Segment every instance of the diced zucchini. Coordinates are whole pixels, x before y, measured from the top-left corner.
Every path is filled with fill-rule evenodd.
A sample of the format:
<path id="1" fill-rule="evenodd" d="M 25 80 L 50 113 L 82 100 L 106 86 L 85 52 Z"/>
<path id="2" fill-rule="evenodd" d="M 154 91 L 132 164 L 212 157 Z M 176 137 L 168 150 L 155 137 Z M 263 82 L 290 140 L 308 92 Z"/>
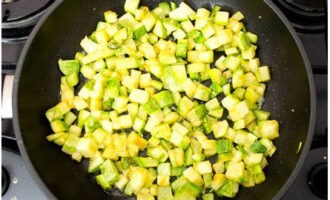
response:
<path id="1" fill-rule="evenodd" d="M 97 143 L 93 137 L 89 137 L 85 136 L 86 137 L 79 138 L 79 140 L 76 147 L 76 150 L 79 152 L 85 157 L 89 158 L 94 157 L 98 149 L 98 147 Z"/>
<path id="2" fill-rule="evenodd" d="M 213 177 L 211 184 L 212 189 L 217 191 L 220 187 L 221 189 L 221 186 L 225 183 L 226 179 L 225 175 L 221 173 L 216 173 Z"/>
<path id="3" fill-rule="evenodd" d="M 65 122 L 61 120 L 55 120 L 51 122 L 50 121 L 50 125 L 53 132 L 58 133 L 67 131 L 68 128 Z"/>
<path id="4" fill-rule="evenodd" d="M 201 187 L 198 186 L 190 182 L 187 182 L 183 187 L 176 190 L 175 194 L 174 199 L 183 200 L 191 200 L 196 199 L 196 198 L 201 192 Z"/>
<path id="5" fill-rule="evenodd" d="M 218 25 L 227 25 L 228 23 L 229 13 L 224 11 L 219 11 L 217 12 L 216 13 L 214 18 L 214 22 Z"/>
<path id="6" fill-rule="evenodd" d="M 260 141 L 256 140 L 255 141 L 250 147 L 251 150 L 255 153 L 265 153 L 267 150 L 266 146 L 263 145 Z"/>
<path id="7" fill-rule="evenodd" d="M 172 33 L 173 37 L 179 41 L 180 40 L 185 38 L 186 37 L 186 33 L 180 28 L 179 28 Z M 178 46 L 177 48 L 179 48 Z M 180 57 L 182 57 L 181 55 Z"/>
<path id="8" fill-rule="evenodd" d="M 222 92 L 222 88 L 220 84 L 213 82 L 212 83 L 210 86 L 211 92 L 211 97 L 209 98 L 213 98 L 215 97 Z"/>
<path id="9" fill-rule="evenodd" d="M 203 184 L 203 180 L 201 176 L 193 167 L 191 167 L 187 168 L 183 173 L 183 176 L 188 180 L 194 184 L 200 186 L 204 185 Z"/>
<path id="10" fill-rule="evenodd" d="M 209 115 L 218 119 L 220 119 L 221 118 L 223 114 L 223 110 L 225 110 L 221 107 L 220 107 L 216 109 L 214 109 L 209 111 Z"/>
<path id="11" fill-rule="evenodd" d="M 96 129 L 101 128 L 101 124 L 100 123 L 97 119 L 92 116 L 89 116 L 85 119 L 84 123 L 85 131 L 88 132 L 94 132 Z"/>
<path id="12" fill-rule="evenodd" d="M 106 11 L 105 13 L 104 11 L 104 17 L 106 22 L 110 23 L 114 23 L 117 22 L 117 14 L 114 12 L 110 11 Z"/>
<path id="13" fill-rule="evenodd" d="M 167 33 L 165 28 L 162 22 L 163 21 L 157 20 L 153 29 L 153 33 L 159 37 L 160 38 L 165 38 L 167 37 Z"/>
<path id="14" fill-rule="evenodd" d="M 208 101 L 211 94 L 211 89 L 202 84 L 198 84 L 194 97 L 196 99 L 204 101 Z"/>
<path id="15" fill-rule="evenodd" d="M 169 4 L 167 2 L 163 2 L 159 4 L 159 6 L 152 10 L 152 13 L 156 16 L 158 17 L 156 18 L 163 20 L 163 19 L 167 19 L 169 18 L 164 18 L 167 16 L 171 9 L 170 8 Z"/>
<path id="16" fill-rule="evenodd" d="M 243 69 L 239 68 L 237 68 L 234 72 L 232 78 L 232 86 L 235 90 L 235 88 L 243 87 L 245 84 L 245 78 Z"/>
<path id="17" fill-rule="evenodd" d="M 176 52 L 176 56 L 179 57 L 186 58 L 188 47 L 188 40 L 186 39 L 178 39 L 177 44 Z M 178 35 L 177 37 L 179 37 Z"/>
<path id="18" fill-rule="evenodd" d="M 115 63 L 117 69 L 126 69 L 137 68 L 138 66 L 137 60 L 134 58 L 119 58 L 121 59 L 117 59 Z"/>
<path id="19" fill-rule="evenodd" d="M 146 121 L 138 117 L 136 118 L 135 119 L 133 126 L 133 130 L 138 131 L 136 132 L 141 132 L 144 128 L 146 124 Z"/>
<path id="20" fill-rule="evenodd" d="M 251 171 L 254 175 L 254 180 L 256 184 L 259 184 L 265 181 L 266 177 L 265 179 L 265 175 L 260 165 L 255 165 L 257 166 L 252 167 Z"/>
<path id="21" fill-rule="evenodd" d="M 258 102 L 258 101 L 260 97 L 258 93 L 251 87 L 248 87 L 246 90 L 246 91 L 244 95 L 245 99 L 250 103 L 253 104 L 257 102 Z"/>
<path id="22" fill-rule="evenodd" d="M 223 196 L 231 198 L 235 196 L 238 191 L 239 187 L 239 184 L 237 182 L 229 181 L 231 180 L 226 180 L 223 184 L 220 189 L 216 191 L 216 194 L 219 196 Z"/>
<path id="23" fill-rule="evenodd" d="M 243 162 L 242 161 L 240 162 L 236 162 L 238 163 L 233 162 L 229 162 L 225 175 L 228 179 L 235 181 L 239 181 L 244 176 L 244 172 L 245 166 Z"/>
<path id="24" fill-rule="evenodd" d="M 166 90 L 163 91 L 158 93 L 153 96 L 153 98 L 161 108 L 162 108 L 173 105 L 174 104 L 174 100 L 172 95 L 171 92 L 170 92 Z"/>
<path id="25" fill-rule="evenodd" d="M 145 91 L 140 89 L 133 89 L 130 94 L 129 97 L 130 102 L 134 102 L 136 103 L 143 104 L 147 103 L 149 99 L 149 95 L 148 92 Z"/>
<path id="26" fill-rule="evenodd" d="M 276 148 L 272 142 L 272 141 L 266 138 L 261 138 L 260 141 L 260 143 L 266 147 L 267 149 L 265 153 L 266 156 L 272 156 L 276 150 Z"/>
<path id="27" fill-rule="evenodd" d="M 195 30 L 192 31 L 188 33 L 188 37 L 194 40 L 195 43 L 203 43 L 205 40 L 205 38 L 201 32 L 195 29 Z"/>
<path id="28" fill-rule="evenodd" d="M 134 173 L 131 174 L 130 179 L 131 179 L 129 183 L 133 191 L 137 192 L 141 190 L 146 183 L 148 174 L 148 170 L 144 168 L 140 167 L 139 167 L 134 170 Z"/>
<path id="29" fill-rule="evenodd" d="M 204 104 L 202 104 L 198 106 L 192 110 L 188 113 L 187 117 L 193 126 L 199 126 L 203 123 L 203 119 L 204 119 L 208 112 Z"/>
<path id="30" fill-rule="evenodd" d="M 261 68 L 260 66 L 256 72 L 256 75 L 258 82 L 265 82 L 270 80 L 270 71 L 268 66 L 262 66 Z"/>
<path id="31" fill-rule="evenodd" d="M 126 0 L 124 6 L 124 10 L 127 12 L 131 12 L 129 13 L 135 14 L 135 12 L 138 8 L 140 1 L 141 0 Z"/>
<path id="32" fill-rule="evenodd" d="M 218 122 L 214 123 L 213 123 L 212 127 L 213 133 L 215 138 L 219 138 L 224 136 L 226 133 L 228 129 L 228 125 L 229 126 L 227 121 L 225 120 L 221 121 Z"/>
<path id="33" fill-rule="evenodd" d="M 186 81 L 187 77 L 185 66 L 181 64 L 175 64 L 177 65 L 166 66 L 164 72 L 164 86 L 167 90 L 168 89 L 173 92 L 176 91 L 181 91 L 183 90 L 182 86 L 185 81 Z"/>
<path id="34" fill-rule="evenodd" d="M 243 23 L 244 15 L 238 10 L 232 16 L 218 5 L 213 6 L 212 11 L 205 8 L 193 9 L 184 1 L 178 5 L 174 2 L 162 2 L 152 10 L 145 6 L 139 6 L 141 0 L 126 0 L 124 4 L 125 15 L 119 16 L 111 10 L 105 11 L 103 21 L 98 21 L 96 28 L 90 36 L 86 36 L 80 41 L 81 52 L 76 53 L 74 59 L 58 60 L 58 68 L 63 75 L 61 79 L 60 102 L 45 112 L 53 133 L 47 136 L 47 140 L 61 146 L 62 151 L 78 162 L 85 158 L 89 158 L 88 173 L 96 173 L 96 181 L 105 190 L 109 190 L 114 186 L 128 195 L 135 195 L 138 200 L 191 200 L 200 199 L 213 200 L 214 196 L 234 198 L 240 186 L 251 187 L 266 180 L 263 169 L 268 163 L 266 157 L 273 155 L 276 150 L 272 140 L 279 137 L 279 122 L 270 118 L 270 112 L 261 109 L 266 88 L 266 84 L 271 78 L 270 68 L 266 65 L 260 67 L 260 60 L 256 56 L 258 35 L 248 31 Z M 217 157 L 213 163 L 213 156 Z"/>
<path id="35" fill-rule="evenodd" d="M 261 163 L 263 156 L 263 154 L 261 153 L 250 153 L 244 157 L 244 162 L 246 166 L 251 167 L 249 166 L 259 165 Z"/>
<path id="36" fill-rule="evenodd" d="M 223 61 L 223 63 L 224 67 L 229 69 L 233 71 L 235 71 L 236 68 L 239 67 L 240 63 L 240 61 L 237 57 L 233 56 L 229 55 L 231 56 L 227 56 Z"/>
<path id="37" fill-rule="evenodd" d="M 79 141 L 79 138 L 77 136 L 73 135 L 70 134 L 63 146 L 62 149 L 62 151 L 70 155 L 72 155 L 75 151 L 76 153 L 77 148 L 76 148 Z"/>
<path id="38" fill-rule="evenodd" d="M 279 137 L 279 125 L 277 121 L 275 120 L 267 120 L 265 121 L 260 121 L 258 125 L 260 134 L 261 136 L 266 138 L 271 139 L 271 140 L 276 138 Z"/>
<path id="39" fill-rule="evenodd" d="M 255 57 L 256 53 L 256 47 L 254 46 L 249 47 L 247 50 L 246 50 L 242 52 L 242 58 L 247 60 L 252 59 Z"/>
<path id="40" fill-rule="evenodd" d="M 248 31 L 247 33 L 246 31 L 246 36 L 248 37 L 252 44 L 253 42 L 254 44 L 257 43 L 258 37 L 257 35 L 253 33 Z"/>
<path id="41" fill-rule="evenodd" d="M 97 43 L 96 43 L 92 40 L 86 36 L 81 40 L 80 45 L 84 50 L 85 52 L 90 53 L 96 50 L 98 47 Z M 79 58 L 85 57 L 83 56 Z"/>
<path id="42" fill-rule="evenodd" d="M 99 152 L 98 152 L 94 155 L 95 156 L 91 158 L 89 163 L 88 170 L 89 173 L 93 173 L 97 171 L 104 161 L 104 160 L 101 153 Z"/>
<path id="43" fill-rule="evenodd" d="M 173 200 L 173 196 L 171 187 L 169 186 L 164 186 L 166 187 L 159 186 L 158 189 L 157 196 L 159 200 Z"/>
<path id="44" fill-rule="evenodd" d="M 180 26 L 179 22 L 176 22 L 178 21 L 171 19 L 167 18 L 162 20 L 163 22 L 163 24 L 166 30 L 166 32 L 168 35 L 171 34 L 171 33 L 179 28 L 180 28 Z"/>
<path id="45" fill-rule="evenodd" d="M 238 100 L 235 96 L 231 95 L 226 96 L 225 98 L 223 98 L 221 102 L 223 106 L 224 107 L 228 110 L 232 109 L 234 106 L 235 105 L 238 103 L 239 103 L 239 98 Z"/>
<path id="46" fill-rule="evenodd" d="M 103 174 L 100 174 L 96 176 L 96 180 L 99 185 L 105 190 L 107 190 L 111 189 L 111 186 L 108 182 Z"/>
<path id="47" fill-rule="evenodd" d="M 220 108 L 220 105 L 217 98 L 214 98 L 210 100 L 205 104 L 206 107 L 209 111 L 212 110 L 219 108 Z"/>
<path id="48" fill-rule="evenodd" d="M 168 157 L 168 153 L 167 152 L 162 146 L 159 145 L 153 148 L 149 148 L 148 151 L 148 155 L 157 160 L 161 162 L 165 162 L 166 161 Z"/>
<path id="49" fill-rule="evenodd" d="M 173 10 L 169 13 L 169 17 L 176 20 L 181 21 L 189 19 L 194 19 L 196 14 L 197 13 L 184 2 L 181 2 L 178 8 L 177 8 Z"/>
<path id="50" fill-rule="evenodd" d="M 54 120 L 61 119 L 66 113 L 70 111 L 70 108 L 66 102 L 62 101 L 52 108 L 46 111 L 46 116 L 49 122 L 53 121 Z"/>
<path id="51" fill-rule="evenodd" d="M 199 173 L 199 174 L 203 175 L 205 174 L 212 173 L 212 167 L 210 161 L 205 161 L 197 163 L 195 168 Z"/>
<path id="52" fill-rule="evenodd" d="M 244 101 L 242 101 L 236 104 L 231 108 L 230 107 L 229 113 L 229 117 L 230 115 L 231 120 L 236 121 L 243 118 L 248 114 L 249 110 L 247 103 Z"/>
<path id="53" fill-rule="evenodd" d="M 144 25 L 141 26 L 133 31 L 133 34 L 135 39 L 140 40 L 140 38 L 146 34 L 147 34 L 147 31 Z"/>
<path id="54" fill-rule="evenodd" d="M 78 73 L 80 68 L 79 62 L 76 60 L 64 60 L 60 59 L 58 62 L 59 67 L 62 73 L 67 76 L 72 74 L 73 73 Z"/>
<path id="55" fill-rule="evenodd" d="M 208 194 L 204 194 L 202 197 L 203 200 L 214 200 L 214 194 L 212 193 L 206 193 Z"/>
<path id="56" fill-rule="evenodd" d="M 183 150 L 179 148 L 174 148 L 176 149 L 173 149 L 168 152 L 169 154 L 170 161 L 172 166 L 175 167 L 183 166 L 184 164 L 184 154 Z"/>
<path id="57" fill-rule="evenodd" d="M 158 161 L 150 157 L 134 157 L 133 160 L 136 164 L 142 167 L 157 167 L 158 163 Z"/>
<path id="58" fill-rule="evenodd" d="M 148 114 L 150 115 L 151 114 L 156 111 L 160 108 L 157 102 L 152 98 L 150 99 L 149 100 L 149 101 L 142 105 L 143 110 Z"/>
<path id="59" fill-rule="evenodd" d="M 169 186 L 170 184 L 170 176 L 158 175 L 157 178 L 157 184 L 160 186 Z"/>
<path id="60" fill-rule="evenodd" d="M 171 167 L 170 163 L 160 163 L 157 167 L 157 173 L 158 175 L 171 176 Z"/>
<path id="61" fill-rule="evenodd" d="M 93 51 L 92 51 L 85 56 L 80 59 L 80 62 L 85 65 L 93 62 L 100 59 L 107 58 L 114 55 L 115 52 L 111 49 L 107 47 L 101 47 L 103 48 L 98 48 Z M 81 69 L 82 71 L 82 68 Z"/>
<path id="62" fill-rule="evenodd" d="M 250 49 L 251 43 L 246 33 L 240 33 L 238 36 L 238 44 L 239 48 L 243 51 L 247 50 L 249 47 Z"/>
<path id="63" fill-rule="evenodd" d="M 238 144 L 243 146 L 244 145 L 246 144 L 248 133 L 246 131 L 242 130 L 237 130 L 235 135 L 234 138 L 234 142 Z"/>
<path id="64" fill-rule="evenodd" d="M 269 116 L 270 116 L 270 112 L 269 112 L 262 110 L 256 110 L 252 112 L 254 113 L 254 114 L 257 119 L 261 121 L 268 120 Z"/>
<path id="65" fill-rule="evenodd" d="M 231 152 L 233 147 L 232 142 L 230 140 L 226 139 L 221 139 L 217 141 L 217 153 L 221 153 L 219 154 L 224 153 Z"/>

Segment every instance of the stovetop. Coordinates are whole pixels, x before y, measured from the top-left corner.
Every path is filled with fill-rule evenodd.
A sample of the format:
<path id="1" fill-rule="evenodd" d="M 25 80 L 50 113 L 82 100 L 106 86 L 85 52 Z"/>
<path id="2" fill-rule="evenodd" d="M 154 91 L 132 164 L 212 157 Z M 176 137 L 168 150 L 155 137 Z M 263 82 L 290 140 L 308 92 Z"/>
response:
<path id="1" fill-rule="evenodd" d="M 316 90 L 317 100 L 317 109 L 316 124 L 311 149 L 301 170 L 293 184 L 285 194 L 282 199 L 286 200 L 297 199 L 303 199 L 316 200 L 327 199 L 327 118 L 328 103 L 327 94 L 328 90 L 327 86 L 328 78 L 327 39 L 327 4 L 326 0 L 272 0 L 289 20 L 302 42 L 310 61 L 312 68 Z M 15 70 L 18 59 L 22 49 L 29 35 L 35 24 L 46 10 L 55 0 L 2 0 L 2 100 L 1 111 L 2 118 L 2 198 L 6 200 L 19 199 L 33 200 L 46 199 L 44 195 L 29 175 L 18 149 L 12 124 L 11 95 Z"/>

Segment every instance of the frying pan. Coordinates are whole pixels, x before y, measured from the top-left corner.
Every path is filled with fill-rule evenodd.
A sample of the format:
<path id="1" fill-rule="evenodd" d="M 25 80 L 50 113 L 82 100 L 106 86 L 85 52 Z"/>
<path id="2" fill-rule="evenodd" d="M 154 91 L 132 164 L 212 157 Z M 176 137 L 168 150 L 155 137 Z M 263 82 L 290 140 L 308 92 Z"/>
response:
<path id="1" fill-rule="evenodd" d="M 93 175 L 87 173 L 87 162 L 77 163 L 68 156 L 61 152 L 59 147 L 49 142 L 44 138 L 52 132 L 44 115 L 46 110 L 56 104 L 60 98 L 60 78 L 61 74 L 57 66 L 58 59 L 69 59 L 74 57 L 75 52 L 80 51 L 79 41 L 86 35 L 90 35 L 95 28 L 97 22 L 103 19 L 103 11 L 112 10 L 122 16 L 124 0 L 75 0 L 65 1 L 56 1 L 36 26 L 25 46 L 19 61 L 15 76 L 13 100 L 14 120 L 14 126 L 20 151 L 32 176 L 45 193 L 49 199 L 131 199 L 117 191 L 108 193 L 103 191 L 97 184 Z M 258 56 L 261 60 L 261 64 L 270 66 L 272 74 L 272 80 L 268 84 L 263 109 L 271 111 L 271 118 L 280 121 L 280 138 L 276 139 L 277 152 L 270 160 L 265 170 L 267 178 L 265 182 L 254 187 L 241 189 L 236 198 L 241 199 L 280 199 L 293 181 L 304 160 L 309 149 L 313 131 L 315 118 L 315 93 L 310 66 L 305 53 L 291 26 L 270 0 L 265 1 L 257 0 L 187 0 L 186 2 L 195 9 L 202 7 L 210 9 L 216 3 L 232 13 L 239 10 L 245 15 L 244 23 L 251 32 L 258 34 Z M 161 1 L 157 0 L 142 0 L 140 4 L 153 8 Z M 302 149 L 297 153 L 298 146 L 301 141 L 303 145 Z"/>

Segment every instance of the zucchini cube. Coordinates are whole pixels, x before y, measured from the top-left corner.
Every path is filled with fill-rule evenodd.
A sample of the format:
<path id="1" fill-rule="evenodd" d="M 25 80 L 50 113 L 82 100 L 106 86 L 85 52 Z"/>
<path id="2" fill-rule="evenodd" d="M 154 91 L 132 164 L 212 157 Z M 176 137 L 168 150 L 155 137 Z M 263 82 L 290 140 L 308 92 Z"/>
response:
<path id="1" fill-rule="evenodd" d="M 197 171 L 198 172 L 202 175 L 205 174 L 212 173 L 212 166 L 210 162 L 211 161 L 202 161 L 204 162 L 200 162 L 195 165 L 195 168 Z"/>
<path id="2" fill-rule="evenodd" d="M 153 148 L 149 148 L 148 151 L 148 155 L 157 160 L 160 162 L 165 162 L 167 160 L 168 156 L 168 152 L 160 145 L 157 146 Z M 167 175 L 165 174 L 158 174 L 161 175 Z M 165 163 L 160 163 L 163 164 Z M 164 167 L 159 167 L 162 168 Z"/>
<path id="3" fill-rule="evenodd" d="M 225 182 L 226 178 L 224 174 L 220 173 L 216 173 L 213 177 L 211 184 L 212 189 L 217 191 Z"/>
<path id="4" fill-rule="evenodd" d="M 269 139 L 272 140 L 278 137 L 279 137 L 279 123 L 275 120 L 267 120 L 265 121 L 260 121 L 258 125 L 260 134 L 261 136 Z"/>
<path id="5" fill-rule="evenodd" d="M 199 173 L 192 167 L 187 168 L 183 173 L 183 176 L 192 183 L 198 186 L 202 186 L 204 182 L 202 177 L 201 177 L 200 173 Z"/>
<path id="6" fill-rule="evenodd" d="M 249 108 L 246 102 L 244 101 L 242 101 L 238 103 L 233 106 L 229 111 L 229 115 L 232 121 L 236 121 L 241 119 L 245 117 L 249 112 Z"/>
<path id="7" fill-rule="evenodd" d="M 146 91 L 139 89 L 133 89 L 130 94 L 128 98 L 129 98 L 130 102 L 142 104 L 147 103 L 149 99 L 149 93 Z"/>
<path id="8" fill-rule="evenodd" d="M 228 129 L 229 125 L 227 121 L 225 120 L 221 121 L 219 121 L 215 123 L 213 123 L 212 127 L 213 133 L 215 138 L 219 138 L 224 136 L 226 133 Z"/>
<path id="9" fill-rule="evenodd" d="M 214 21 L 217 25 L 221 25 L 223 26 L 228 24 L 229 14 L 228 12 L 222 11 L 218 11 L 215 15 Z"/>
<path id="10" fill-rule="evenodd" d="M 90 137 L 86 136 L 82 138 L 79 138 L 79 140 L 76 147 L 76 150 L 81 153 L 84 157 L 90 158 L 94 156 L 98 149 L 98 147 L 97 143 L 93 137 Z"/>
<path id="11" fill-rule="evenodd" d="M 223 196 L 231 198 L 235 197 L 237 192 L 238 192 L 239 188 L 239 184 L 237 182 L 231 181 L 226 179 L 222 186 L 221 187 L 217 192 L 216 190 L 216 194 L 219 196 Z"/>
<path id="12" fill-rule="evenodd" d="M 176 149 L 173 149 L 168 152 L 169 154 L 170 161 L 172 166 L 175 167 L 183 166 L 184 164 L 184 152 L 183 150 L 179 148 L 174 148 Z"/>
<path id="13" fill-rule="evenodd" d="M 154 95 L 153 96 L 152 98 L 156 101 L 159 106 L 160 107 L 162 108 L 170 106 L 174 104 L 174 99 L 171 92 L 167 90 L 163 90 L 165 91 L 162 91 Z"/>
<path id="14" fill-rule="evenodd" d="M 58 133 L 67 131 L 68 128 L 65 122 L 61 120 L 55 120 L 51 122 L 50 125 L 53 132 Z"/>
<path id="15" fill-rule="evenodd" d="M 170 186 L 159 186 L 158 188 L 157 195 L 158 199 L 165 200 L 172 200 L 173 198 L 172 190 Z"/>
<path id="16" fill-rule="evenodd" d="M 266 82 L 270 80 L 270 71 L 268 66 L 262 66 L 261 68 L 260 66 L 256 72 L 256 75 L 258 82 Z"/>

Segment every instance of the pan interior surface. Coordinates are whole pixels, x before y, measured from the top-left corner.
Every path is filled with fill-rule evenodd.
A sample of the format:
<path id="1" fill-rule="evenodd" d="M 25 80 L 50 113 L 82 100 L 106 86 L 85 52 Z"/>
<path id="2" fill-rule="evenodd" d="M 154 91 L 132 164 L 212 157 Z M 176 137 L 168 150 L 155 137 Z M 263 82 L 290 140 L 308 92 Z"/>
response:
<path id="1" fill-rule="evenodd" d="M 61 74 L 57 66 L 58 59 L 69 59 L 74 57 L 75 52 L 80 51 L 79 41 L 94 30 L 97 22 L 103 19 L 103 12 L 110 10 L 116 11 L 120 15 L 124 14 L 123 8 L 124 0 L 71 0 L 62 2 L 49 16 L 40 27 L 30 42 L 30 46 L 26 47 L 21 58 L 17 71 L 14 101 L 14 122 L 20 148 L 30 168 L 34 173 L 37 180 L 46 186 L 49 198 L 68 199 L 130 199 L 117 192 L 105 193 L 97 184 L 93 175 L 87 173 L 87 162 L 77 163 L 68 156 L 61 152 L 60 147 L 48 142 L 45 137 L 52 132 L 44 114 L 47 109 L 55 105 L 59 100 L 59 90 Z M 296 42 L 283 22 L 267 4 L 262 1 L 248 0 L 223 0 L 219 1 L 209 0 L 203 0 L 197 1 L 187 0 L 186 3 L 194 8 L 204 7 L 209 9 L 215 5 L 220 5 L 222 9 L 228 11 L 232 14 L 239 10 L 245 15 L 245 23 L 248 30 L 258 35 L 258 56 L 261 61 L 261 65 L 269 65 L 273 78 L 267 86 L 265 100 L 264 109 L 271 112 L 271 118 L 278 120 L 280 124 L 280 137 L 274 141 L 278 152 L 269 160 L 269 164 L 266 168 L 266 182 L 249 189 L 245 188 L 238 193 L 237 199 L 272 199 L 286 182 L 295 168 L 303 152 L 296 153 L 300 141 L 304 145 L 309 143 L 310 116 L 312 111 L 311 88 L 308 73 L 308 68 Z M 159 4 L 160 0 L 141 0 L 140 4 L 153 8 Z"/>

